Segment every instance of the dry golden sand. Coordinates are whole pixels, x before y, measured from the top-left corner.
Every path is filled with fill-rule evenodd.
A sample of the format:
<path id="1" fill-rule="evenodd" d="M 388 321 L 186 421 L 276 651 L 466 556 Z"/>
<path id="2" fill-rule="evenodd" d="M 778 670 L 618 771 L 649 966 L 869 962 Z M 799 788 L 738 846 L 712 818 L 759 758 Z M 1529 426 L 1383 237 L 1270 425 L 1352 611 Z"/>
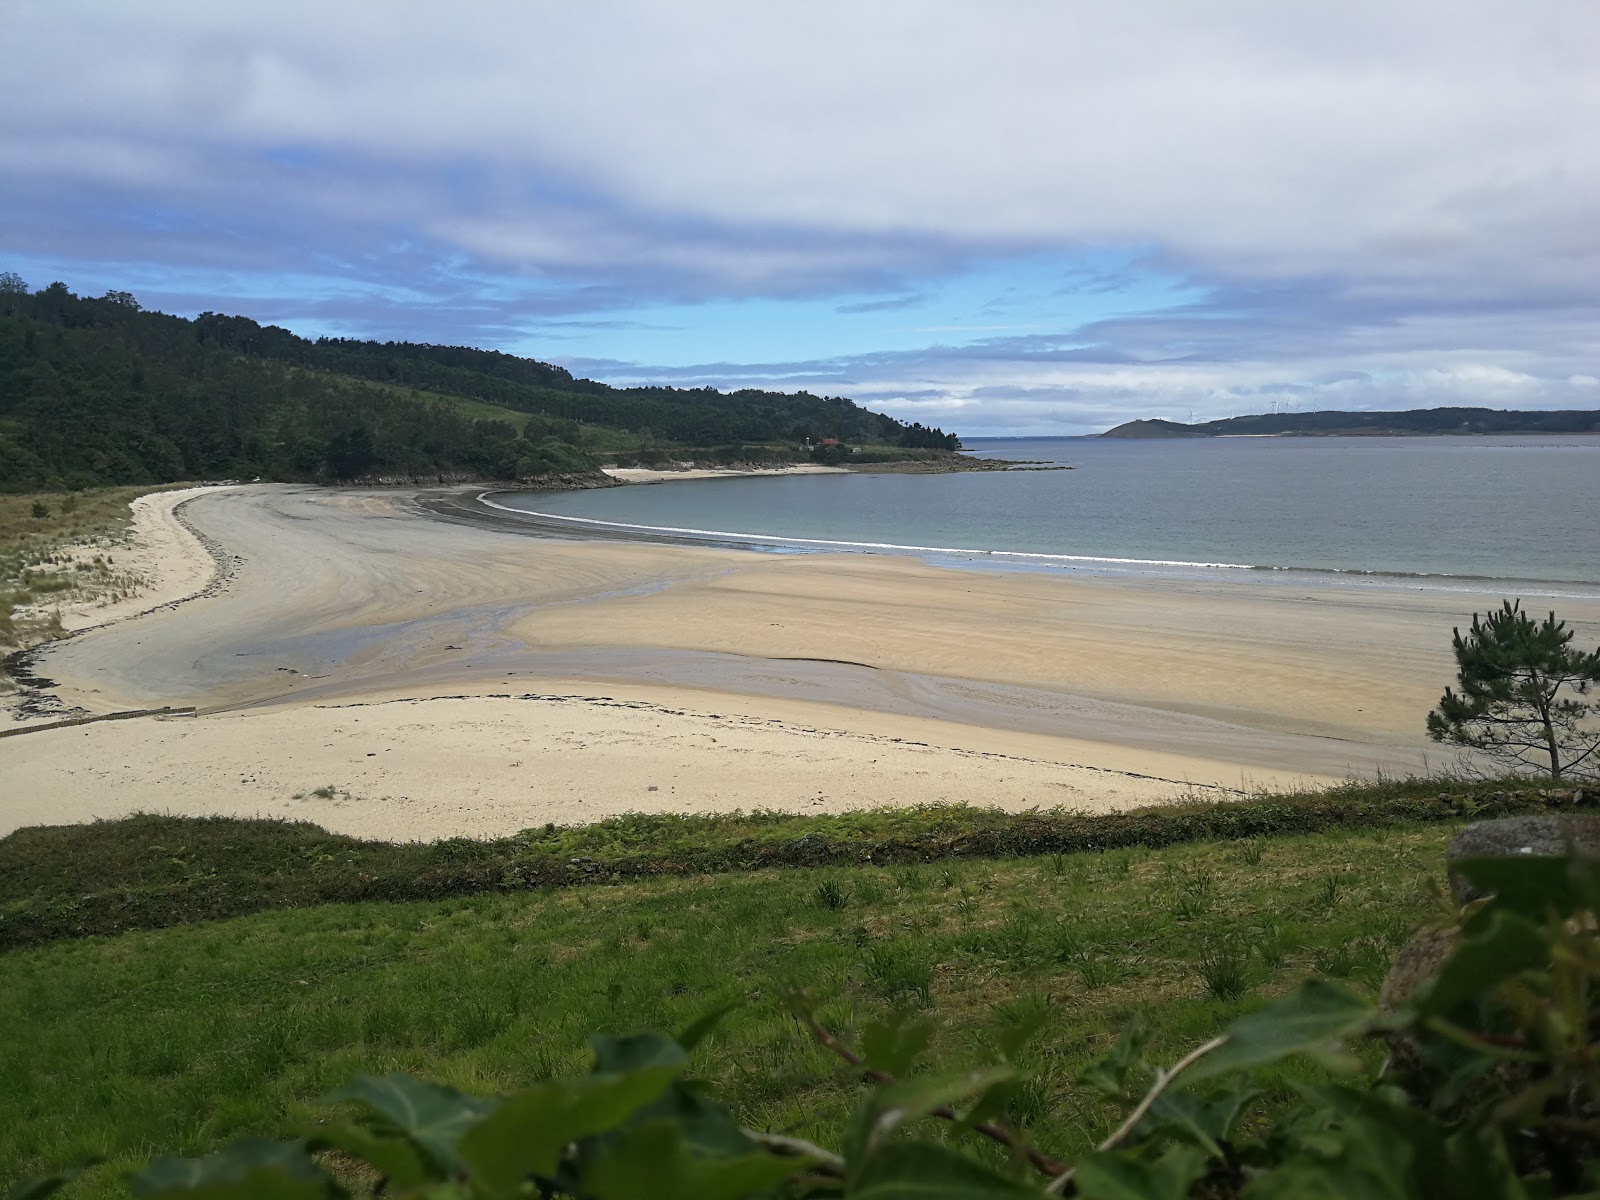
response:
<path id="1" fill-rule="evenodd" d="M 424 516 L 407 495 L 262 485 L 196 498 L 183 515 L 239 559 L 236 576 L 215 594 L 89 632 L 50 649 L 37 664 L 67 701 L 93 711 L 163 704 L 197 704 L 199 719 L 111 723 L 0 739 L 0 829 L 153 810 L 307 816 L 345 831 L 392 838 L 483 834 L 638 810 L 774 807 L 805 812 L 943 800 L 1103 809 L 1168 800 L 1200 788 L 1278 787 L 1425 764 L 1421 719 L 1450 675 L 1449 631 L 1491 600 L 1461 593 L 1091 578 L 940 569 L 911 559 L 860 555 L 772 556 L 741 550 L 536 538 Z M 1588 641 L 1600 627 L 1600 604 L 1562 601 Z M 192 562 L 198 546 L 176 523 L 174 563 Z M 167 521 L 153 502 L 139 520 Z"/>
<path id="2" fill-rule="evenodd" d="M 960 730 L 938 722 L 902 722 L 905 732 L 942 740 L 926 744 L 840 729 L 838 714 L 813 705 L 823 725 L 804 724 L 805 705 L 786 705 L 788 721 L 733 712 L 714 695 L 661 694 L 675 703 L 699 701 L 691 710 L 651 702 L 652 689 L 630 689 L 610 702 L 559 691 L 540 699 L 402 699 L 350 707 L 292 707 L 50 730 L 0 742 L 8 794 L 0 809 L 0 833 L 25 825 L 72 822 L 144 811 L 306 819 L 338 832 L 392 840 L 501 836 L 547 822 L 579 824 L 627 812 L 714 812 L 758 808 L 820 813 L 892 803 L 963 802 L 1019 810 L 1034 806 L 1103 811 L 1222 791 L 1108 769 L 962 749 Z M 1158 759 L 1138 766 L 1184 768 Z"/>

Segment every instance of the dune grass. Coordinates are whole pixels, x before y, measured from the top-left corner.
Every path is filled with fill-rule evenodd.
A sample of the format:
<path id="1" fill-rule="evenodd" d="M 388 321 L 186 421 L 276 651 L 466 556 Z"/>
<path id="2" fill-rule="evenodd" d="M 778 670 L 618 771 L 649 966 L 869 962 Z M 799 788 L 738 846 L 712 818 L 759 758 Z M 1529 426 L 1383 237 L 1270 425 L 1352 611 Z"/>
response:
<path id="1" fill-rule="evenodd" d="M 749 1126 L 821 1137 L 855 1090 L 848 1069 L 816 1047 L 783 1009 L 784 989 L 802 985 L 821 1001 L 821 1017 L 848 1038 L 895 1007 L 912 1007 L 935 1022 L 934 1059 L 949 1068 L 987 1059 L 998 1028 L 1034 1016 L 1043 1024 L 1024 1061 L 1036 1078 L 1010 1114 L 1056 1154 L 1074 1155 L 1113 1118 L 1072 1082 L 1137 1012 L 1147 1018 L 1159 1057 L 1173 1058 L 1241 1011 L 1314 971 L 1374 989 L 1393 951 L 1433 909 L 1449 825 L 1430 825 L 1028 858 L 757 871 L 410 903 L 325 905 L 105 938 L 66 941 L 0 955 L 0 1158 L 10 1179 L 96 1154 L 108 1158 L 71 1189 L 79 1197 L 120 1194 L 120 1172 L 162 1150 L 195 1154 L 246 1134 L 281 1135 L 323 1113 L 320 1098 L 358 1072 L 411 1071 L 470 1090 L 498 1090 L 585 1067 L 587 1033 L 679 1028 L 723 1001 L 739 1005 L 696 1061 Z"/>
<path id="2" fill-rule="evenodd" d="M 187 484 L 89 489 L 82 492 L 0 493 L 0 650 L 24 646 L 59 633 L 48 615 L 40 615 L 52 603 L 135 588 L 140 584 L 116 565 L 117 544 L 131 522 L 130 501 L 144 494 Z M 93 544 L 100 553 L 69 555 L 61 551 L 69 545 L 83 546 Z"/>

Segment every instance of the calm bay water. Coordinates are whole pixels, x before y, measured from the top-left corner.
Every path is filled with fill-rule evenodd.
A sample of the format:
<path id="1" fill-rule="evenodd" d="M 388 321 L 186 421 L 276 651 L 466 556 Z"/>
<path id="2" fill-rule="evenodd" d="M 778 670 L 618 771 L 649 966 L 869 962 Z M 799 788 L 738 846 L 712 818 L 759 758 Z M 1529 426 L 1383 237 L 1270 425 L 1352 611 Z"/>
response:
<path id="1" fill-rule="evenodd" d="M 900 475 L 855 474 L 707 480 L 574 493 L 497 495 L 502 505 L 563 517 L 737 535 L 784 550 L 837 549 L 819 542 L 855 543 L 938 556 L 965 551 L 999 553 L 997 564 L 1045 569 L 1229 574 L 1225 566 L 1341 573 L 1370 577 L 1429 577 L 1433 584 L 1471 586 L 1476 579 L 1600 584 L 1600 435 L 1512 438 L 1216 439 L 1165 441 L 1079 439 L 971 439 L 970 448 L 979 456 L 1072 465 L 1073 471 Z"/>

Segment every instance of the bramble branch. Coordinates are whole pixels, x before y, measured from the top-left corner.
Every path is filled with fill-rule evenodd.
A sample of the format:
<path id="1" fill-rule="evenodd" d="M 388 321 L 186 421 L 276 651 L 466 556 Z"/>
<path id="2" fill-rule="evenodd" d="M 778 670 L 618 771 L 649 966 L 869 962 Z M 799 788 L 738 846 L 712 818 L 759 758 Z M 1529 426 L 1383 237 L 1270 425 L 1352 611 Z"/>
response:
<path id="1" fill-rule="evenodd" d="M 1226 1044 L 1229 1039 L 1227 1035 L 1221 1035 L 1194 1049 L 1167 1071 L 1158 1070 L 1155 1082 L 1118 1128 L 1105 1138 L 1096 1148 L 1098 1153 L 1115 1148 L 1133 1131 L 1159 1098 L 1181 1074 L 1203 1058 Z M 1062 1195 L 1071 1181 L 1076 1168 L 1067 1168 L 1061 1172 L 1045 1191 L 1049 1195 Z"/>
<path id="2" fill-rule="evenodd" d="M 1030 1146 L 1025 1145 L 1019 1136 L 997 1122 L 985 1121 L 975 1123 L 970 1127 L 976 1132 L 1009 1149 L 1022 1148 L 1032 1165 L 1044 1175 L 1058 1177 L 1069 1169 L 1068 1165 Z M 881 1085 L 893 1084 L 896 1078 L 888 1073 L 867 1067 L 863 1059 L 818 1022 L 810 1010 L 800 1009 L 797 1014 L 805 1021 L 820 1044 L 847 1063 L 862 1070 L 870 1080 Z M 948 1121 L 957 1121 L 961 1118 L 951 1106 L 943 1106 L 932 1111 L 931 1115 Z"/>

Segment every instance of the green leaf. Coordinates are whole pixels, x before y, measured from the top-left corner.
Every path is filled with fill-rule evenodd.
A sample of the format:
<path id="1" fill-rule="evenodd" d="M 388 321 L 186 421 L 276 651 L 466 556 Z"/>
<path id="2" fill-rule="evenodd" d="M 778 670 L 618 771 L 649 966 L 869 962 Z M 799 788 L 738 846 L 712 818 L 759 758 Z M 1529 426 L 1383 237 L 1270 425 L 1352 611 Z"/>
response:
<path id="1" fill-rule="evenodd" d="M 1187 1139 L 1213 1157 L 1224 1157 L 1220 1143 L 1230 1140 L 1244 1111 L 1261 1093 L 1255 1088 L 1242 1088 L 1218 1098 L 1203 1098 L 1187 1092 L 1169 1091 L 1160 1096 L 1137 1127 L 1138 1136 L 1147 1139 L 1166 1133 Z"/>
<path id="2" fill-rule="evenodd" d="M 865 1160 L 875 1146 L 894 1131 L 910 1124 L 941 1108 L 985 1092 L 994 1086 L 1017 1080 L 1018 1074 L 1014 1068 L 998 1067 L 957 1074 L 906 1080 L 882 1087 L 871 1093 L 853 1118 L 846 1136 L 846 1157 L 852 1161 Z"/>
<path id="3" fill-rule="evenodd" d="M 671 1121 L 651 1121 L 628 1128 L 610 1141 L 604 1154 L 596 1156 L 583 1173 L 583 1192 L 600 1200 L 738 1200 L 771 1188 L 805 1167 L 805 1160 L 782 1159 L 759 1150 L 739 1157 L 705 1158 L 693 1154 L 679 1127 Z"/>
<path id="4" fill-rule="evenodd" d="M 687 1082 L 675 1080 L 655 1100 L 639 1109 L 634 1119 L 639 1122 L 669 1119 L 679 1127 L 688 1143 L 700 1154 L 725 1157 L 747 1155 L 754 1145 L 723 1107 Z M 672 1038 L 653 1033 L 621 1038 L 597 1034 L 590 1039 L 595 1052 L 595 1073 L 621 1075 L 650 1069 L 669 1068 L 682 1071 L 688 1064 L 688 1057 L 682 1046 Z"/>
<path id="5" fill-rule="evenodd" d="M 1191 1185 L 1206 1169 L 1206 1155 L 1195 1147 L 1180 1146 L 1169 1149 L 1159 1160 L 1147 1161 L 1132 1151 L 1101 1152 L 1090 1155 L 1078 1165 L 1073 1181 L 1079 1195 L 1088 1200 L 1180 1200 L 1187 1195 Z"/>
<path id="6" fill-rule="evenodd" d="M 1491 898 L 1483 911 L 1475 919 L 1484 923 L 1497 910 L 1505 910 L 1542 922 L 1552 911 L 1559 916 L 1570 916 L 1582 904 L 1582 898 L 1567 859 L 1550 856 L 1527 855 L 1523 856 L 1492 856 L 1465 858 L 1451 864 L 1453 870 L 1469 879 L 1480 892 L 1490 894 Z"/>
<path id="7" fill-rule="evenodd" d="M 1471 1128 L 1447 1137 L 1449 1127 L 1405 1100 L 1402 1092 L 1327 1085 L 1300 1084 L 1297 1089 L 1321 1121 L 1305 1135 L 1290 1138 L 1291 1152 L 1277 1168 L 1258 1176 L 1244 1193 L 1248 1200 L 1284 1200 L 1301 1197 L 1371 1196 L 1379 1200 L 1406 1200 L 1423 1195 L 1462 1200 L 1515 1200 L 1525 1195 L 1496 1130 Z"/>
<path id="8" fill-rule="evenodd" d="M 853 1179 L 846 1194 L 853 1200 L 1015 1200 L 1020 1197 L 1039 1197 L 1037 1190 L 997 1175 L 984 1166 L 945 1147 L 929 1143 L 902 1141 L 884 1146 L 867 1161 Z"/>
<path id="9" fill-rule="evenodd" d="M 670 1066 L 686 1068 L 689 1060 L 685 1049 L 674 1039 L 661 1034 L 650 1033 L 621 1038 L 596 1034 L 590 1039 L 595 1055 L 594 1072 L 598 1074 L 623 1075 L 643 1069 Z"/>
<path id="10" fill-rule="evenodd" d="M 45 1200 L 82 1172 L 81 1168 L 60 1172 L 47 1176 L 26 1179 L 12 1188 L 6 1195 L 6 1200 Z"/>
<path id="11" fill-rule="evenodd" d="M 862 1056 L 868 1067 L 896 1076 L 906 1074 L 930 1042 L 933 1032 L 933 1022 L 923 1019 L 915 1019 L 907 1009 L 897 1009 L 886 1021 L 869 1024 L 862 1032 Z"/>
<path id="12" fill-rule="evenodd" d="M 494 1110 L 500 1102 L 494 1099 L 469 1096 L 451 1088 L 418 1080 L 405 1074 L 392 1074 L 381 1078 L 361 1074 L 351 1085 L 330 1096 L 331 1101 L 359 1101 L 385 1119 L 393 1129 L 417 1147 L 443 1172 L 454 1175 L 463 1165 L 455 1147 L 466 1130 Z"/>
<path id="13" fill-rule="evenodd" d="M 1319 1162 L 1310 1160 L 1295 1160 L 1257 1174 L 1242 1192 L 1243 1200 L 1349 1200 L 1353 1197 L 1375 1200 L 1393 1195 L 1390 1191 L 1374 1185 L 1374 1181 L 1362 1173 L 1351 1169 L 1347 1164 Z"/>
<path id="14" fill-rule="evenodd" d="M 686 1052 L 691 1052 L 713 1032 L 725 1018 L 740 1006 L 737 1002 L 729 1002 L 716 1007 L 698 1017 L 673 1039 Z"/>
<path id="15" fill-rule="evenodd" d="M 1080 1076 L 1080 1082 L 1095 1089 L 1110 1098 L 1119 1099 L 1129 1095 L 1132 1090 L 1131 1084 L 1137 1083 L 1142 1093 L 1144 1079 L 1151 1073 L 1142 1055 L 1149 1036 L 1140 1019 L 1136 1018 L 1125 1026 L 1116 1044 L 1106 1057 L 1087 1068 Z"/>
<path id="16" fill-rule="evenodd" d="M 1547 966 L 1550 960 L 1550 944 L 1542 927 L 1513 910 L 1495 909 L 1490 911 L 1483 926 L 1460 941 L 1442 967 L 1436 980 L 1422 992 L 1415 1002 L 1418 1010 L 1425 1014 L 1446 1014 L 1465 1001 L 1483 995 L 1500 982 L 1530 969 Z"/>
<path id="17" fill-rule="evenodd" d="M 342 1123 L 317 1129 L 309 1139 L 311 1149 L 336 1148 L 366 1162 L 378 1170 L 393 1188 L 406 1189 L 416 1186 L 428 1178 L 428 1165 L 410 1143 L 399 1138 L 383 1137 L 358 1126 Z"/>
<path id="18" fill-rule="evenodd" d="M 153 1196 L 179 1193 L 218 1195 L 260 1195 L 265 1198 L 298 1198 L 321 1197 L 329 1193 L 330 1181 L 310 1159 L 304 1141 L 280 1143 L 257 1138 L 240 1141 L 216 1153 L 197 1159 L 158 1157 L 131 1180 L 135 1195 Z"/>
<path id="19" fill-rule="evenodd" d="M 554 1176 L 563 1150 L 578 1139 L 617 1128 L 638 1109 L 656 1099 L 681 1071 L 681 1065 L 647 1068 L 625 1076 L 592 1075 L 577 1080 L 548 1082 L 508 1098 L 495 1112 L 469 1130 L 460 1140 L 458 1152 L 469 1167 L 475 1187 L 492 1196 L 513 1196 L 530 1175 Z"/>
<path id="20" fill-rule="evenodd" d="M 1229 1041 L 1184 1074 L 1183 1081 L 1190 1085 L 1234 1071 L 1266 1065 L 1296 1054 L 1322 1055 L 1332 1043 L 1364 1030 L 1377 1015 L 1372 1005 L 1323 980 L 1308 980 L 1296 991 L 1236 1020 L 1225 1030 Z"/>

